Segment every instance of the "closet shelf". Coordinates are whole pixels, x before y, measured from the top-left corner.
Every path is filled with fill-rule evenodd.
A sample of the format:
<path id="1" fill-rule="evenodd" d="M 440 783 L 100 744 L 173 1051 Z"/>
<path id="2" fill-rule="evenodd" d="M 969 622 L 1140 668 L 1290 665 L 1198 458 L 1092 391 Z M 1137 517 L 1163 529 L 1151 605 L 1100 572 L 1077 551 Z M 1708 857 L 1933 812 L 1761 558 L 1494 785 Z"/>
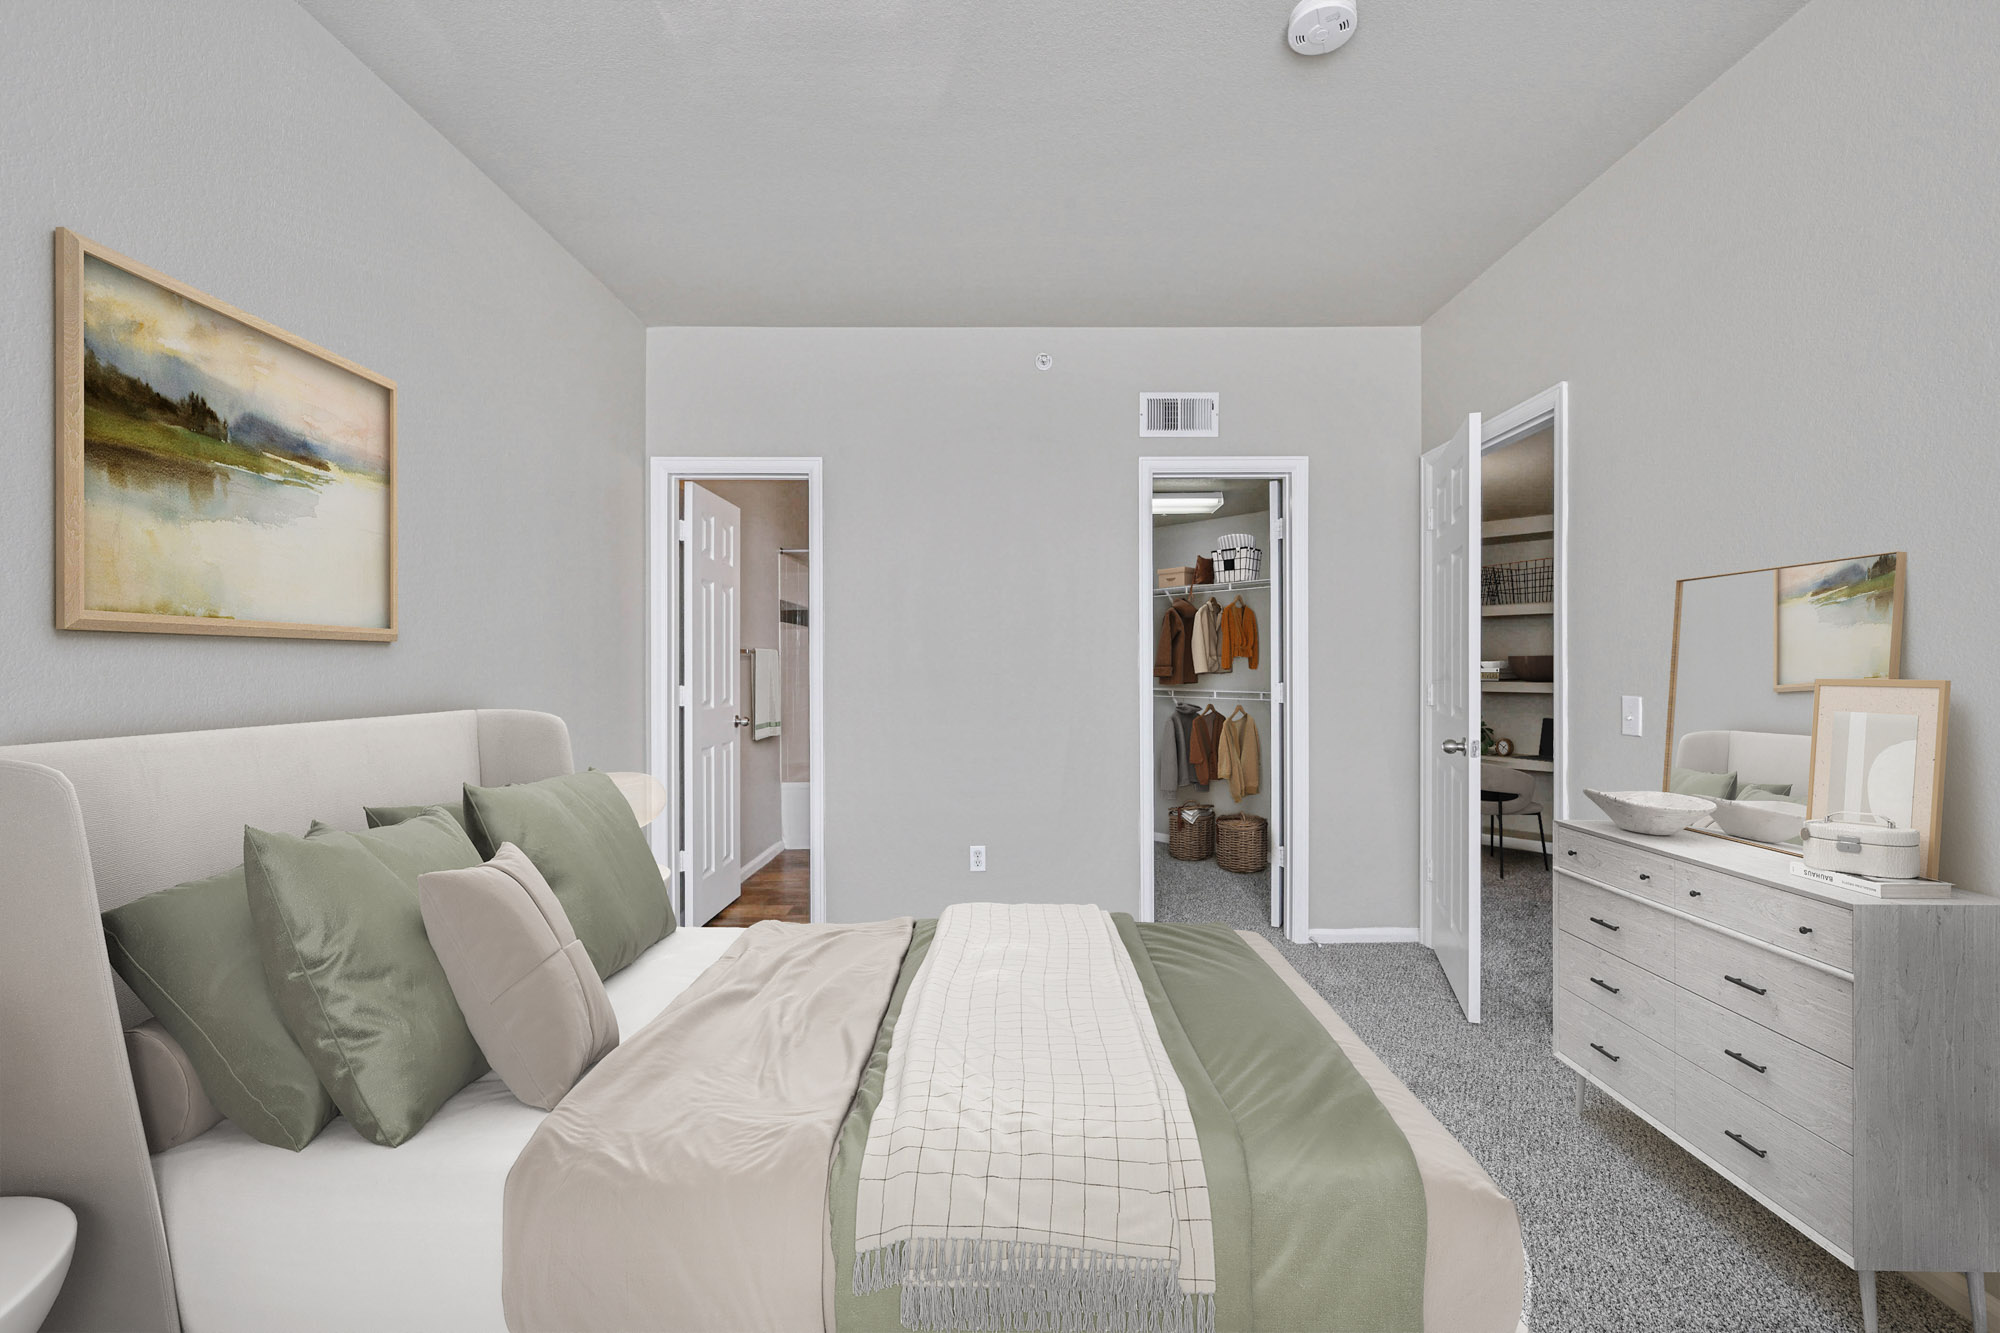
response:
<path id="1" fill-rule="evenodd" d="M 1155 698 L 1233 700 L 1270 701 L 1273 695 L 1268 691 L 1225 689 L 1204 689 L 1189 687 L 1155 687 Z"/>
<path id="2" fill-rule="evenodd" d="M 1181 586 L 1154 589 L 1154 596 L 1168 596 L 1176 594 L 1205 593 L 1211 595 L 1221 595 L 1229 592 L 1268 588 L 1271 582 L 1267 580 L 1248 580 L 1229 583 L 1216 583 L 1203 585 Z"/>
<path id="3" fill-rule="evenodd" d="M 1480 755 L 1481 762 L 1494 764 L 1499 766 L 1534 772 L 1554 772 L 1554 761 L 1532 757 Z"/>
<path id="4" fill-rule="evenodd" d="M 1481 613 L 1483 617 L 1552 615 L 1555 606 L 1551 601 L 1537 603 L 1519 603 L 1482 606 Z"/>
<path id="5" fill-rule="evenodd" d="M 1482 681 L 1482 693 L 1525 693 L 1553 694 L 1555 687 L 1553 682 L 1541 682 L 1510 680 Z"/>

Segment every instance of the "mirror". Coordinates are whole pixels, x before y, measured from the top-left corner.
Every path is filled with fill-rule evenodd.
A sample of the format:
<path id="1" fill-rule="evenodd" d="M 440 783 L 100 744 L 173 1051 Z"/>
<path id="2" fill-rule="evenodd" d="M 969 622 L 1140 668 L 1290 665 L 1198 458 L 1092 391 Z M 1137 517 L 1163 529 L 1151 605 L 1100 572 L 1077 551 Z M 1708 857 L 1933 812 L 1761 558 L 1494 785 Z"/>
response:
<path id="1" fill-rule="evenodd" d="M 1899 668 L 1904 559 L 1899 552 L 1813 564 L 1768 568 L 1678 581 L 1662 787 L 1721 801 L 1715 816 L 1696 822 L 1696 831 L 1799 852 L 1798 831 L 1810 808 L 1813 772 L 1814 682 L 1825 678 L 1860 679 L 1894 675 Z"/>

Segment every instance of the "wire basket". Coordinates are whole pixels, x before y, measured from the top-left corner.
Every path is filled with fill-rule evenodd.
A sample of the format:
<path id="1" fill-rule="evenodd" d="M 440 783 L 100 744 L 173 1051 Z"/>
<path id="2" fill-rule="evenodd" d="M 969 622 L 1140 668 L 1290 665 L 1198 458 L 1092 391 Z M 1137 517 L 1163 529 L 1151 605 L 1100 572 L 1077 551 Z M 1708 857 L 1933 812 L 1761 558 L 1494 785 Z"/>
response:
<path id="1" fill-rule="evenodd" d="M 1190 803 L 1171 808 L 1168 817 L 1169 830 L 1168 853 L 1176 859 L 1188 861 L 1208 859 L 1214 853 L 1216 836 L 1216 819 L 1213 805 Z"/>
<path id="2" fill-rule="evenodd" d="M 1553 598 L 1553 557 L 1541 557 L 1482 566 L 1481 599 L 1483 605 L 1508 605 L 1552 602 Z"/>
<path id="3" fill-rule="evenodd" d="M 1214 848 L 1215 860 L 1222 869 L 1237 873 L 1251 873 L 1264 870 L 1268 865 L 1268 831 L 1266 819 L 1255 815 L 1235 814 L 1215 819 Z"/>
<path id="4" fill-rule="evenodd" d="M 1214 570 L 1214 581 L 1219 584 L 1251 581 L 1260 577 L 1262 553 L 1251 534 L 1228 534 L 1218 538 L 1218 546 L 1211 553 Z"/>

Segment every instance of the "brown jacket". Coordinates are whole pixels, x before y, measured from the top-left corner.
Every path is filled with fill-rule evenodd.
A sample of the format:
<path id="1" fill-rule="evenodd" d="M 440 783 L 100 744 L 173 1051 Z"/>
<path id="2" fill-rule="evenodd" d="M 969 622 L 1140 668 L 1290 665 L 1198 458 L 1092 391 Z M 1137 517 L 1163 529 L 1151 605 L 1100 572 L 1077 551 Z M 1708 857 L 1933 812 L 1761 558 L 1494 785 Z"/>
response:
<path id="1" fill-rule="evenodd" d="M 1204 787 L 1221 776 L 1218 772 L 1218 748 L 1222 738 L 1224 722 L 1223 716 L 1212 708 L 1206 708 L 1189 723 L 1189 767 L 1195 783 Z"/>
<path id="2" fill-rule="evenodd" d="M 1260 792 L 1261 764 L 1261 747 L 1257 727 L 1246 711 L 1239 707 L 1221 727 L 1216 748 L 1215 778 L 1228 781 L 1232 799 L 1239 802 L 1246 796 Z"/>
<path id="3" fill-rule="evenodd" d="M 1254 612 L 1239 597 L 1221 610 L 1220 649 L 1221 670 L 1232 670 L 1236 658 L 1247 657 L 1249 666 L 1255 670 L 1259 664 L 1259 648 L 1258 625 Z"/>
<path id="4" fill-rule="evenodd" d="M 1188 685 L 1196 682 L 1192 648 L 1193 623 L 1197 610 L 1188 598 L 1168 598 L 1168 608 L 1162 622 L 1156 648 L 1155 673 L 1156 681 L 1163 685 Z"/>

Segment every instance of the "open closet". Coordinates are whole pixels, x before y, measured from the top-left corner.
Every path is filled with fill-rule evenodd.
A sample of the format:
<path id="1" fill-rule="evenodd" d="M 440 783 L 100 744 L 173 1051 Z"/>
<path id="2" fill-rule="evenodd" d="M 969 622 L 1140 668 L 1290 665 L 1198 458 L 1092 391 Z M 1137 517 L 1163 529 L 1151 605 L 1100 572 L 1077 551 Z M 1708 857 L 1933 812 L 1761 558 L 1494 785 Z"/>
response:
<path id="1" fill-rule="evenodd" d="M 1557 589 L 1554 576 L 1555 494 L 1553 427 L 1546 426 L 1524 437 L 1488 445 L 1481 468 L 1480 801 L 1485 853 L 1496 872 L 1504 877 L 1509 849 L 1526 850 L 1546 868 L 1556 801 L 1555 720 L 1558 714 L 1554 632 Z"/>
<path id="2" fill-rule="evenodd" d="M 1267 902 L 1272 926 L 1283 925 L 1284 778 L 1286 774 L 1282 576 L 1282 482 L 1263 478 L 1158 477 L 1153 488 L 1150 628 L 1154 647 L 1152 728 L 1155 880 L 1181 896 L 1209 904 L 1234 894 Z"/>

